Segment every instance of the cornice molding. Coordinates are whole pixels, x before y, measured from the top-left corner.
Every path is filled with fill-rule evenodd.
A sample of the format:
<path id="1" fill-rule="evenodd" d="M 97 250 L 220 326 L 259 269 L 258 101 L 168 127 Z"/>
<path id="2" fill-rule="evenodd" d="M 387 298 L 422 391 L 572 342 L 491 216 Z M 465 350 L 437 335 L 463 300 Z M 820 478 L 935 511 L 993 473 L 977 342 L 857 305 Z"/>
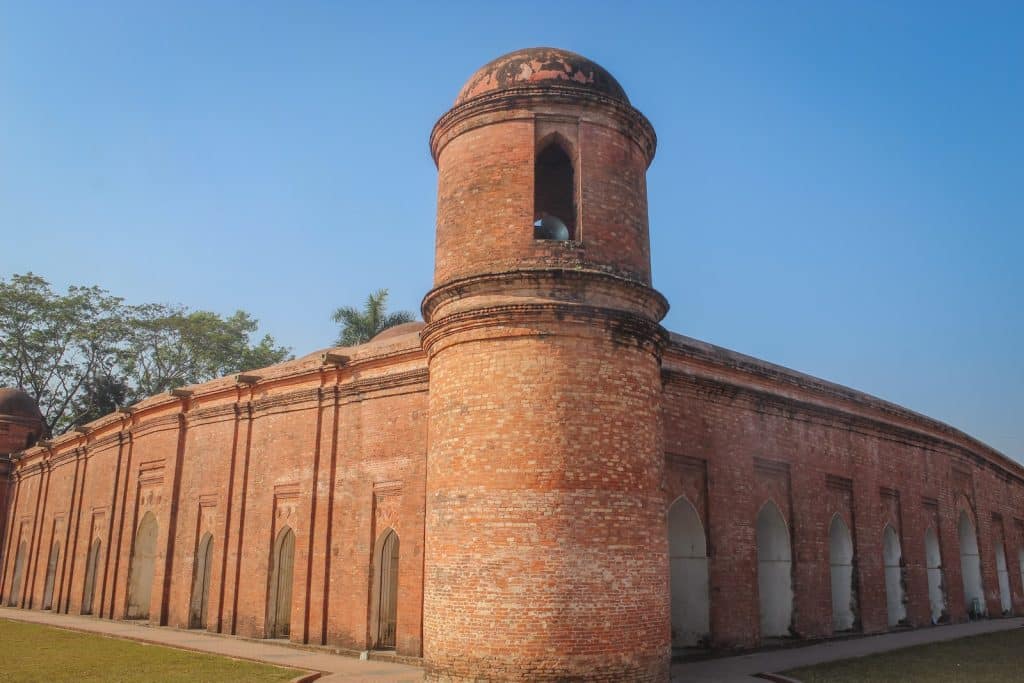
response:
<path id="1" fill-rule="evenodd" d="M 834 426 L 838 422 L 851 431 L 864 435 L 918 448 L 947 451 L 953 462 L 965 462 L 972 467 L 980 467 L 1009 478 L 1020 484 L 1024 484 L 1024 476 L 942 435 L 923 429 L 914 429 L 879 418 L 804 399 L 800 399 L 771 392 L 764 389 L 720 378 L 707 376 L 672 368 L 664 368 L 662 373 L 675 390 L 681 391 L 696 400 L 709 402 L 719 405 L 735 406 L 738 398 L 745 408 L 754 412 L 769 413 L 789 419 L 798 419 L 792 412 L 797 411 L 803 414 L 805 421 L 822 426 Z"/>
<path id="2" fill-rule="evenodd" d="M 594 298 L 599 298 L 606 302 L 594 308 L 613 308 L 645 315 L 656 321 L 661 321 L 669 310 L 669 303 L 662 294 L 647 284 L 626 276 L 590 268 L 528 267 L 469 275 L 445 282 L 429 291 L 421 301 L 421 312 L 427 324 L 420 334 L 422 340 L 438 315 L 445 315 L 444 309 L 454 303 L 465 301 L 477 296 L 496 296 L 507 300 L 526 299 L 534 301 L 538 298 L 578 305 L 580 287 L 594 288 Z"/>
<path id="3" fill-rule="evenodd" d="M 429 356 L 439 351 L 443 344 L 456 335 L 495 328 L 519 328 L 530 325 L 579 325 L 585 327 L 590 334 L 594 334 L 596 322 L 604 325 L 604 332 L 613 336 L 617 341 L 648 350 L 660 359 L 661 352 L 668 339 L 667 332 L 657 323 L 648 318 L 621 310 L 557 301 L 553 302 L 520 303 L 489 306 L 447 315 L 428 324 L 421 333 L 422 344 Z M 536 335 L 546 334 L 537 330 Z"/>
<path id="4" fill-rule="evenodd" d="M 433 127 L 429 140 L 432 157 L 437 162 L 443 149 L 451 139 L 464 132 L 473 128 L 472 119 L 505 113 L 511 118 L 532 118 L 532 111 L 541 111 L 555 105 L 581 106 L 599 109 L 604 113 L 611 115 L 634 140 L 645 154 L 647 166 L 653 160 L 657 145 L 657 136 L 651 123 L 642 113 L 630 104 L 604 94 L 568 85 L 546 83 L 542 86 L 525 85 L 484 93 L 454 107 L 444 114 Z"/>

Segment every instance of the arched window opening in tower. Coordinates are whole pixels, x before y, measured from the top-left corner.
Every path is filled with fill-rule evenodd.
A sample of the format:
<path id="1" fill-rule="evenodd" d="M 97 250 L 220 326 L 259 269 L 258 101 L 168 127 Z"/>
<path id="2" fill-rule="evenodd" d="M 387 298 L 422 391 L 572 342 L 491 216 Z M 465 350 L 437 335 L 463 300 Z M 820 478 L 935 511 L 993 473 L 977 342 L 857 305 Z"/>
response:
<path id="1" fill-rule="evenodd" d="M 564 241 L 576 239 L 576 216 L 575 181 L 572 161 L 561 144 L 556 141 L 551 141 L 537 155 L 535 161 L 534 192 L 534 239 Z"/>

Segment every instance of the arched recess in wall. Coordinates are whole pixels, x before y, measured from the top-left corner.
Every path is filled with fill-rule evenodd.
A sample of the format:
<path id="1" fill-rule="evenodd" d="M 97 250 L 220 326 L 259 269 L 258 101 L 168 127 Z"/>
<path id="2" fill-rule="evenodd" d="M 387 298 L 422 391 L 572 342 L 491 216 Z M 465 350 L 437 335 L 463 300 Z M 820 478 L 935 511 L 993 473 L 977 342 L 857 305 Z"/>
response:
<path id="1" fill-rule="evenodd" d="M 93 542 L 88 555 L 86 565 L 86 572 L 83 590 L 83 595 L 81 605 L 81 614 L 92 614 L 96 588 L 96 579 L 99 569 L 99 562 L 102 545 L 101 541 L 97 538 Z"/>
<path id="2" fill-rule="evenodd" d="M 557 240 L 566 240 L 577 239 L 576 179 L 570 150 L 571 146 L 559 135 L 553 135 L 546 138 L 538 146 L 534 169 L 534 239 Z"/>
<path id="3" fill-rule="evenodd" d="M 671 588 L 671 622 L 673 647 L 690 647 L 708 643 L 710 629 L 707 543 L 704 529 L 696 509 L 685 497 L 680 497 L 670 506 L 668 515 L 669 553 Z"/>
<path id="4" fill-rule="evenodd" d="M 269 577 L 266 624 L 266 638 L 288 638 L 290 634 L 295 538 L 293 530 L 288 525 L 279 532 L 272 549 Z"/>
<path id="5" fill-rule="evenodd" d="M 1001 613 L 1006 616 L 1012 612 L 1012 597 L 1009 579 L 1009 572 L 1003 542 L 998 542 L 995 549 L 997 574 L 1000 596 Z"/>
<path id="6" fill-rule="evenodd" d="M 1018 566 L 1020 574 L 1021 580 L 1021 585 L 1024 586 L 1024 548 L 1020 548 L 1018 555 Z"/>
<path id="7" fill-rule="evenodd" d="M 829 530 L 829 554 L 832 603 L 832 620 L 834 632 L 848 631 L 854 628 L 857 620 L 857 605 L 853 559 L 854 550 L 850 531 L 840 515 L 836 514 L 832 519 Z"/>
<path id="8" fill-rule="evenodd" d="M 48 561 L 44 589 L 42 604 L 42 609 L 47 610 L 52 609 L 54 587 L 55 589 L 56 574 L 59 563 L 60 553 L 60 545 L 59 541 L 55 540 L 52 545 Z"/>
<path id="9" fill-rule="evenodd" d="M 965 606 L 968 616 L 975 618 L 985 615 L 987 610 L 985 602 L 982 579 L 979 550 L 975 528 L 968 513 L 962 509 L 958 523 L 958 530 L 960 549 L 961 570 L 963 583 Z"/>
<path id="10" fill-rule="evenodd" d="M 946 604 L 944 582 L 944 575 L 942 567 L 941 553 L 937 534 L 934 527 L 929 526 L 925 533 L 926 564 L 931 622 L 935 624 L 945 621 L 946 615 Z"/>
<path id="11" fill-rule="evenodd" d="M 133 548 L 129 574 L 126 619 L 149 619 L 150 610 L 155 563 L 158 526 L 155 516 L 152 512 L 147 512 L 140 523 L 137 531 Z"/>
<path id="12" fill-rule="evenodd" d="M 389 528 L 382 533 L 375 545 L 373 574 L 374 578 L 374 622 L 371 626 L 374 630 L 374 648 L 379 649 L 394 649 L 396 644 L 399 564 L 400 551 L 399 538 L 396 532 Z"/>
<path id="13" fill-rule="evenodd" d="M 207 628 L 207 615 L 209 600 L 210 579 L 212 567 L 213 535 L 207 531 L 202 537 L 198 545 L 195 560 L 193 581 L 190 604 L 189 619 L 189 628 Z"/>
<path id="14" fill-rule="evenodd" d="M 756 519 L 756 532 L 761 638 L 782 637 L 791 635 L 793 603 L 791 546 L 788 530 L 784 517 L 774 502 L 768 501 L 762 507 Z"/>
<path id="15" fill-rule="evenodd" d="M 8 606 L 18 606 L 20 603 L 23 580 L 23 576 L 26 562 L 27 548 L 27 542 L 23 539 L 19 544 L 15 560 L 13 576 L 8 601 Z"/>
<path id="16" fill-rule="evenodd" d="M 896 626 L 905 621 L 907 615 L 905 603 L 905 593 L 902 566 L 902 555 L 900 541 L 893 527 L 887 524 L 883 532 L 883 553 L 886 591 L 888 626 Z"/>

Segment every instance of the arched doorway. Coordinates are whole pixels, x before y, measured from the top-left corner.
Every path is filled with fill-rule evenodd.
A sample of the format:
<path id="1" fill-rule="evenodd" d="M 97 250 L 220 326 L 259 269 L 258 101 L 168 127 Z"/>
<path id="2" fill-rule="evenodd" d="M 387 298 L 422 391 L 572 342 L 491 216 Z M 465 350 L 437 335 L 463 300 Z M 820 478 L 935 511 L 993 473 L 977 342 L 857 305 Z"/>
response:
<path id="1" fill-rule="evenodd" d="M 210 578 L 212 565 L 213 535 L 207 532 L 201 539 L 196 553 L 193 584 L 190 603 L 189 628 L 207 628 L 207 612 L 209 597 Z"/>
<path id="2" fill-rule="evenodd" d="M 43 594 L 42 609 L 47 610 L 52 608 L 53 595 L 55 584 L 56 573 L 59 562 L 60 552 L 60 546 L 59 541 L 54 541 L 51 550 L 48 562 Z"/>
<path id="3" fill-rule="evenodd" d="M 997 574 L 1000 594 L 1000 601 L 1001 611 L 1003 615 L 1007 615 L 1011 613 L 1012 609 L 1012 600 L 1008 568 L 1005 555 L 1004 544 L 1000 542 L 995 545 Z"/>
<path id="4" fill-rule="evenodd" d="M 394 649 L 396 641 L 398 580 L 399 570 L 399 537 L 393 529 L 388 529 L 379 537 L 375 557 L 376 597 L 376 624 L 375 649 Z"/>
<path id="5" fill-rule="evenodd" d="M 149 619 L 155 561 L 158 527 L 154 514 L 148 511 L 144 516 L 138 528 L 133 549 L 129 579 L 126 619 Z"/>
<path id="6" fill-rule="evenodd" d="M 944 619 L 946 606 L 943 573 L 941 561 L 941 553 L 937 535 L 934 527 L 930 527 L 926 530 L 925 539 L 926 563 L 931 620 L 933 624 L 937 624 Z"/>
<path id="7" fill-rule="evenodd" d="M 27 545 L 26 541 L 22 540 L 19 544 L 15 560 L 11 588 L 8 599 L 8 606 L 18 606 L 20 601 L 24 570 L 26 561 Z"/>
<path id="8" fill-rule="evenodd" d="M 87 559 L 86 570 L 81 607 L 81 614 L 92 614 L 96 582 L 96 577 L 99 569 L 98 564 L 102 545 L 100 539 L 95 539 L 90 549 L 89 554 Z"/>
<path id="9" fill-rule="evenodd" d="M 669 553 L 671 588 L 671 622 L 673 647 L 691 647 L 707 642 L 710 630 L 707 544 L 703 527 L 697 511 L 689 501 L 680 496 L 671 506 L 668 513 Z"/>
<path id="10" fill-rule="evenodd" d="M 288 638 L 290 633 L 295 536 L 290 527 L 284 527 L 279 533 L 272 549 L 270 578 L 268 592 L 266 638 Z"/>
<path id="11" fill-rule="evenodd" d="M 758 584 L 760 600 L 760 622 L 762 638 L 789 636 L 792 618 L 793 604 L 791 548 L 788 530 L 784 518 L 776 505 L 770 501 L 761 508 L 756 521 L 756 535 L 758 566 Z"/>
<path id="12" fill-rule="evenodd" d="M 905 621 L 907 615 L 905 603 L 905 595 L 902 568 L 902 557 L 900 541 L 892 525 L 886 525 L 883 534 L 883 552 L 887 605 L 888 623 L 889 627 L 898 625 Z"/>
<path id="13" fill-rule="evenodd" d="M 961 570 L 963 579 L 965 606 L 968 616 L 974 618 L 984 616 L 987 612 L 985 601 L 982 580 L 979 550 L 974 526 L 966 511 L 961 511 L 958 526 L 960 549 Z"/>
<path id="14" fill-rule="evenodd" d="M 854 628 L 856 621 L 856 601 L 855 580 L 853 568 L 853 545 L 850 531 L 840 515 L 836 514 L 833 518 L 829 528 L 830 573 L 832 600 L 832 610 L 833 632 L 849 631 Z"/>

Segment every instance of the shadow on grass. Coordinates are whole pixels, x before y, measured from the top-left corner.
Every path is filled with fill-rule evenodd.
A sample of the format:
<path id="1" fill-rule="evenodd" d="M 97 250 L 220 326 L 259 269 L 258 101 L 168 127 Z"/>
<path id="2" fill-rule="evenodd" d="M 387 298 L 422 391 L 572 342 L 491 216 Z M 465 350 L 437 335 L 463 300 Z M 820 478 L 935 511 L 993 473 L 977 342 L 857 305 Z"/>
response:
<path id="1" fill-rule="evenodd" d="M 0 640 L 4 650 L 3 661 L 0 665 L 0 681 L 72 681 L 76 683 L 129 682 L 194 683 L 198 681 L 253 683 L 288 681 L 304 672 L 272 665 L 233 659 L 39 625 L 0 619 Z"/>
<path id="2" fill-rule="evenodd" d="M 837 661 L 781 672 L 806 683 L 864 683 L 897 681 L 905 683 L 1018 683 L 1024 680 L 1024 629 L 1018 629 L 974 636 L 902 649 L 870 656 Z"/>

